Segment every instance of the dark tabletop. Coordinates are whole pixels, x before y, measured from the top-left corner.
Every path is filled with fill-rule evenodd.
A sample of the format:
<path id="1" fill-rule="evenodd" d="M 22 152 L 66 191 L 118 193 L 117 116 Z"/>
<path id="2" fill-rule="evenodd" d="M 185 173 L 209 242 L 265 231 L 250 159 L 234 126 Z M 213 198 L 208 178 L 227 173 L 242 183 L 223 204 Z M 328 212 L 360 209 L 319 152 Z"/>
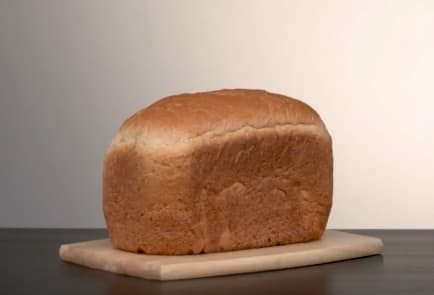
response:
<path id="1" fill-rule="evenodd" d="M 58 250 L 60 244 L 107 237 L 106 230 L 36 229 L 0 229 L 0 294 L 140 294 L 320 294 L 434 294 L 434 230 L 360 230 L 351 232 L 366 234 L 382 238 L 385 244 L 384 254 L 380 255 L 315 266 L 257 273 L 188 280 L 159 282 L 123 276 L 90 269 L 63 262 L 59 259 Z"/>

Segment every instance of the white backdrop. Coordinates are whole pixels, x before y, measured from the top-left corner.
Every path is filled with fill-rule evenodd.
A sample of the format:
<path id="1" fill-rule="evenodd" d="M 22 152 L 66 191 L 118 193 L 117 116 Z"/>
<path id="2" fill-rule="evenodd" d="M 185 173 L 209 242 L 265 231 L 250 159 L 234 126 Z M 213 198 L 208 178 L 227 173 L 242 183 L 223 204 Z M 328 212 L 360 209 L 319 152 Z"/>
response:
<path id="1" fill-rule="evenodd" d="M 261 88 L 300 98 L 313 106 L 321 115 L 334 139 L 335 175 L 334 206 L 328 227 L 337 228 L 434 228 L 434 1 L 319 1 L 191 1 L 111 1 L 0 0 L 0 134 L 1 138 L 0 151 L 0 227 L 99 227 L 104 225 L 101 210 L 101 168 L 103 154 L 113 134 L 123 119 L 160 97 L 175 93 L 237 87 Z"/>

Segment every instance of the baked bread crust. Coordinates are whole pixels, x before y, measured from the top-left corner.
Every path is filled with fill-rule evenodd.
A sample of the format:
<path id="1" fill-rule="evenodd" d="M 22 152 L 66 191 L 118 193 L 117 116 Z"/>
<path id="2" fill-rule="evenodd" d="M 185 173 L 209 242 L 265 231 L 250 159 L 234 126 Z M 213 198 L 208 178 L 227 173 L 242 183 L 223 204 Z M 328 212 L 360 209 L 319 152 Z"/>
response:
<path id="1" fill-rule="evenodd" d="M 318 114 L 310 107 L 299 100 L 260 90 L 233 89 L 171 96 L 164 98 L 135 114 L 123 123 L 107 152 L 104 160 L 103 181 L 103 208 L 109 234 L 114 246 L 119 249 L 150 254 L 173 255 L 205 253 L 253 248 L 308 241 L 320 238 L 325 228 L 332 203 L 333 175 L 332 141 L 326 128 Z"/>

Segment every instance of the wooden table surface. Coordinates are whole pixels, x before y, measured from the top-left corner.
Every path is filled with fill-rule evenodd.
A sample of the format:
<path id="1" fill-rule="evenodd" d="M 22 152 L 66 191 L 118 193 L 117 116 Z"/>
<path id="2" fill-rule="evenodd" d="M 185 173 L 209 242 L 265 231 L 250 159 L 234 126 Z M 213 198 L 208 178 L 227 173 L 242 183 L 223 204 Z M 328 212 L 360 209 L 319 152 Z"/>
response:
<path id="1" fill-rule="evenodd" d="M 159 282 L 133 278 L 89 269 L 63 262 L 58 257 L 59 244 L 107 237 L 106 230 L 96 229 L 77 230 L 73 229 L 0 229 L 0 294 L 127 294 L 131 295 L 140 294 L 301 294 L 409 294 L 434 294 L 434 230 L 353 230 L 348 232 L 372 235 L 384 239 L 385 250 L 383 255 L 309 267 L 240 275 L 178 281 Z"/>

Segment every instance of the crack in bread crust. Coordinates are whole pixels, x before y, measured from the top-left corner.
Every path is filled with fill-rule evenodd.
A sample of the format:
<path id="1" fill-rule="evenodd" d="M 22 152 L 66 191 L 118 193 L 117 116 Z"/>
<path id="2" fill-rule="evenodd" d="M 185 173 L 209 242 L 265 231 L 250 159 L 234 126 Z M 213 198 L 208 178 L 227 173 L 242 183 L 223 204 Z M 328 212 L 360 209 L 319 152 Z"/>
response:
<path id="1" fill-rule="evenodd" d="M 324 126 L 316 124 L 290 123 L 286 123 L 284 124 L 275 124 L 271 126 L 254 127 L 249 125 L 246 125 L 234 130 L 230 130 L 223 133 L 216 133 L 211 130 L 195 136 L 187 138 L 181 139 L 178 141 L 171 143 L 159 143 L 155 146 L 150 145 L 149 142 L 145 136 L 136 134 L 137 135 L 131 135 L 127 133 L 123 132 L 118 133 L 114 138 L 108 150 L 109 151 L 114 148 L 120 145 L 127 144 L 133 144 L 131 143 L 142 145 L 146 148 L 159 150 L 163 148 L 176 149 L 179 145 L 180 149 L 184 144 L 194 144 L 194 142 L 200 140 L 204 138 L 211 139 L 218 137 L 222 137 L 226 136 L 235 135 L 238 133 L 243 133 L 249 130 L 258 131 L 270 129 L 302 128 L 311 129 L 315 130 L 319 133 L 322 133 L 326 136 L 330 137 L 330 136 L 327 130 Z"/>

